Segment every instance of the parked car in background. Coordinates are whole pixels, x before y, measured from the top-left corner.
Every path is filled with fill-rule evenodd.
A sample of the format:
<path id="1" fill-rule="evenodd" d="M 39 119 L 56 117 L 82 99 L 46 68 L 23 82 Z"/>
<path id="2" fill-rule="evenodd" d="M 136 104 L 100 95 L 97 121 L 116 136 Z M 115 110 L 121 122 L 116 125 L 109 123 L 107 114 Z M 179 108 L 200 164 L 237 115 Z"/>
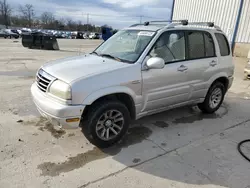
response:
<path id="1" fill-rule="evenodd" d="M 88 39 L 89 37 L 90 36 L 86 33 L 84 33 L 83 36 L 84 39 Z"/>
<path id="2" fill-rule="evenodd" d="M 84 32 L 78 31 L 77 34 L 76 39 L 84 39 Z"/>
<path id="3" fill-rule="evenodd" d="M 77 35 L 77 31 L 73 31 L 75 32 L 71 32 L 71 39 L 76 39 Z"/>
<path id="4" fill-rule="evenodd" d="M 66 38 L 66 36 L 62 31 L 58 31 L 53 35 L 57 38 Z"/>
<path id="5" fill-rule="evenodd" d="M 10 31 L 19 35 L 20 35 L 18 31 L 15 29 L 11 29 Z"/>
<path id="6" fill-rule="evenodd" d="M 21 36 L 22 32 L 20 29 L 17 29 L 18 34 Z"/>
<path id="7" fill-rule="evenodd" d="M 23 34 L 27 33 L 25 34 L 30 33 L 33 31 L 30 29 L 26 28 L 22 28 L 21 30 L 22 34 Z"/>
<path id="8" fill-rule="evenodd" d="M 100 39 L 100 34 L 98 33 L 90 33 L 89 38 L 90 39 Z"/>
<path id="9" fill-rule="evenodd" d="M 0 38 L 5 38 L 6 34 L 4 31 L 4 30 L 1 29 L 0 32 Z"/>
<path id="10" fill-rule="evenodd" d="M 13 32 L 9 29 L 3 29 L 2 31 L 1 29 L 0 36 L 0 37 L 7 38 L 11 38 L 9 39 L 13 38 L 18 39 L 19 38 L 19 34 Z"/>

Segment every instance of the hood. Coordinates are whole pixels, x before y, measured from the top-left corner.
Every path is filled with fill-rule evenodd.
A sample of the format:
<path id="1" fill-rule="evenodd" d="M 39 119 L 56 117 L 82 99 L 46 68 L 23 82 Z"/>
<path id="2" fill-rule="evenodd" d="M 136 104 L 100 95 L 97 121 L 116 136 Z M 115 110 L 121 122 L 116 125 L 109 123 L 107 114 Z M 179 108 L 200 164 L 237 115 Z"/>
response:
<path id="1" fill-rule="evenodd" d="M 112 59 L 100 57 L 96 55 L 93 55 L 89 54 L 87 55 L 78 56 L 74 57 L 71 57 L 50 62 L 42 66 L 42 68 L 44 71 L 57 78 L 68 83 L 73 82 L 73 81 L 81 78 L 88 77 L 98 74 L 100 74 L 118 69 L 129 66 L 132 64 L 123 63 Z"/>

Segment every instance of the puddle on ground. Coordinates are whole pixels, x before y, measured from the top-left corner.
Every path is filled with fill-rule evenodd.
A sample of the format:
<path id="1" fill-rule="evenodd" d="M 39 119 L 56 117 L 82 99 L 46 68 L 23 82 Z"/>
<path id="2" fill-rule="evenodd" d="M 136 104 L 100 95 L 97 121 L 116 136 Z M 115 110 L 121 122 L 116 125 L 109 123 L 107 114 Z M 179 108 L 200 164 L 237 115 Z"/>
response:
<path id="1" fill-rule="evenodd" d="M 42 164 L 41 164 L 37 167 L 42 171 L 41 176 L 57 176 L 61 174 L 62 173 L 68 172 L 81 167 L 90 162 L 107 157 L 108 155 L 96 147 L 91 150 L 85 153 L 79 154 L 73 157 L 69 157 L 68 160 L 62 163 L 56 163 L 46 162 Z"/>
<path id="2" fill-rule="evenodd" d="M 66 135 L 66 131 L 62 129 L 55 129 L 53 124 L 50 123 L 46 118 L 40 117 L 41 118 L 37 121 L 33 120 L 35 121 L 23 121 L 22 124 L 27 125 L 33 125 L 38 126 L 40 131 L 42 131 L 46 130 L 50 132 L 53 137 L 57 138 L 57 139 L 62 137 L 65 133 Z"/>
<path id="3" fill-rule="evenodd" d="M 169 124 L 163 121 L 157 121 L 153 124 L 156 126 L 160 128 L 166 128 L 170 125 Z"/>
<path id="4" fill-rule="evenodd" d="M 201 121 L 205 119 L 214 119 L 221 118 L 227 114 L 228 112 L 228 108 L 225 104 L 219 108 L 218 111 L 212 114 L 205 114 L 199 111 L 197 107 L 192 107 L 190 113 L 192 114 L 191 116 L 183 117 L 175 119 L 172 123 L 174 124 L 178 124 L 183 123 L 181 124 L 189 123 L 193 123 L 197 121 Z"/>
<path id="5" fill-rule="evenodd" d="M 61 174 L 62 173 L 68 172 L 82 167 L 88 163 L 97 160 L 118 154 L 122 149 L 127 147 L 141 142 L 151 135 L 153 133 L 152 132 L 149 128 L 141 126 L 137 126 L 129 129 L 127 134 L 121 142 L 112 147 L 104 149 L 94 148 L 91 150 L 84 153 L 79 154 L 73 157 L 69 157 L 68 160 L 62 163 L 56 163 L 46 162 L 39 165 L 38 168 L 42 171 L 41 176 L 57 176 Z M 140 162 L 140 159 L 134 159 L 133 163 L 136 163 Z"/>
<path id="6" fill-rule="evenodd" d="M 142 159 L 136 158 L 134 160 L 133 158 L 133 163 L 139 163 L 141 160 Z"/>
<path id="7" fill-rule="evenodd" d="M 163 147 L 166 147 L 168 145 L 165 143 L 161 143 L 162 148 Z"/>
<path id="8" fill-rule="evenodd" d="M 75 136 L 75 133 L 70 133 L 69 132 L 68 137 L 72 137 Z"/>
<path id="9" fill-rule="evenodd" d="M 55 129 L 53 125 L 49 122 L 48 121 L 46 122 L 42 125 L 43 126 L 39 125 L 37 126 L 42 126 L 38 129 L 42 131 L 46 130 L 50 132 L 52 136 L 56 138 L 56 139 L 60 138 L 65 134 L 66 134 L 65 130 L 61 129 Z"/>
<path id="10" fill-rule="evenodd" d="M 34 78 L 36 74 L 36 71 L 23 71 L 19 70 L 21 71 L 0 71 L 0 76 L 15 76 L 19 77 L 32 78 L 30 77 Z"/>

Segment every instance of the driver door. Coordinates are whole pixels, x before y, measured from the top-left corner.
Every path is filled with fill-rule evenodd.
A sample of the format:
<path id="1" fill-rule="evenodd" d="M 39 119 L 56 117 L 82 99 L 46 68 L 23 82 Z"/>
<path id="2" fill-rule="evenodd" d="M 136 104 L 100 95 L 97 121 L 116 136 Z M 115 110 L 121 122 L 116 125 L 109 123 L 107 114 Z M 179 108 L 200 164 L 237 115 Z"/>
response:
<path id="1" fill-rule="evenodd" d="M 147 112 L 155 110 L 169 106 L 178 104 L 186 102 L 188 100 L 190 92 L 190 85 L 188 84 L 187 77 L 188 67 L 185 66 L 186 53 L 185 46 L 185 33 L 182 31 L 167 31 L 161 35 L 150 52 L 148 57 L 159 57 L 165 60 L 165 67 L 162 69 L 151 69 L 142 71 L 143 82 L 143 86 L 144 106 L 141 112 Z"/>

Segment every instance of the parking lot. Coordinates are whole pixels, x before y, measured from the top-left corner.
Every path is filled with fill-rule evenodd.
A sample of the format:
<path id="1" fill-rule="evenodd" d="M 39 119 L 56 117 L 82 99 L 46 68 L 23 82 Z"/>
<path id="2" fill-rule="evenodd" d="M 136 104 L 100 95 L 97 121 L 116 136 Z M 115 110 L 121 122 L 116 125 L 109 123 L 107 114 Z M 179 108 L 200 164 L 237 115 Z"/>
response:
<path id="1" fill-rule="evenodd" d="M 80 128 L 75 130 L 59 130 L 40 117 L 31 99 L 30 86 L 34 82 L 37 69 L 46 62 L 60 58 L 77 55 L 89 52 L 102 42 L 98 40 L 70 40 L 64 39 L 58 40 L 60 51 L 53 51 L 35 50 L 23 48 L 20 39 L 0 39 L 0 181 L 0 188 L 32 188 L 36 187 L 67 188 L 101 187 L 108 188 L 149 188 L 186 187 L 190 188 L 199 187 L 223 187 L 250 188 L 250 163 L 243 158 L 237 151 L 237 145 L 241 140 L 250 139 L 250 81 L 243 79 L 243 69 L 247 60 L 243 58 L 235 58 L 235 80 L 222 106 L 215 115 L 202 115 L 196 107 L 185 107 L 146 117 L 134 122 L 127 135 L 121 143 L 109 149 L 101 150 L 90 144 L 84 136 Z M 243 151 L 250 156 L 250 145 L 245 144 Z"/>

